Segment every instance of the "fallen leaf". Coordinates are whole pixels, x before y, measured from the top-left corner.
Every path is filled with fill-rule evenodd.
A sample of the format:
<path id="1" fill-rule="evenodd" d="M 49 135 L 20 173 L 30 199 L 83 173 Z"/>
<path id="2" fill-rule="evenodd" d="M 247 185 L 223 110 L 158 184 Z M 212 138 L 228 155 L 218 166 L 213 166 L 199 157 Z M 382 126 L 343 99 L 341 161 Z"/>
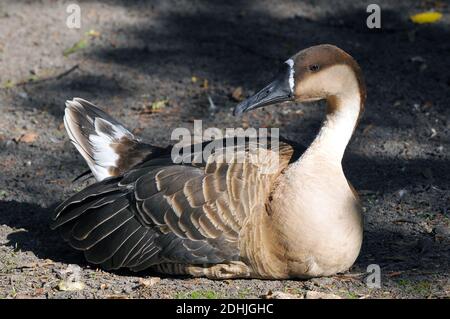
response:
<path id="1" fill-rule="evenodd" d="M 43 295 L 45 292 L 43 288 L 36 288 L 33 294 L 34 296 Z"/>
<path id="2" fill-rule="evenodd" d="M 196 83 L 198 80 L 199 79 L 195 76 L 192 76 L 191 79 L 192 83 Z"/>
<path id="3" fill-rule="evenodd" d="M 77 291 L 82 290 L 85 288 L 85 284 L 81 282 L 77 281 L 65 281 L 63 280 L 59 282 L 57 286 L 57 289 L 61 291 Z"/>
<path id="4" fill-rule="evenodd" d="M 238 87 L 234 89 L 231 95 L 231 96 L 234 100 L 238 102 L 243 100 L 243 91 L 242 87 Z"/>
<path id="5" fill-rule="evenodd" d="M 166 106 L 168 102 L 168 100 L 158 100 L 160 101 L 156 101 L 151 104 L 151 110 L 153 111 L 157 111 L 165 107 L 166 107 Z"/>
<path id="6" fill-rule="evenodd" d="M 419 222 L 419 225 L 423 228 L 425 232 L 429 234 L 433 232 L 433 226 L 426 222 L 427 221 L 421 221 L 423 222 Z"/>
<path id="7" fill-rule="evenodd" d="M 294 294 L 278 291 L 273 291 L 275 292 L 269 291 L 267 295 L 261 297 L 264 299 L 303 299 L 303 296 L 302 296 L 298 294 Z"/>
<path id="8" fill-rule="evenodd" d="M 342 299 L 341 297 L 334 294 L 328 293 L 319 292 L 315 291 L 308 291 L 306 294 L 306 299 Z"/>
<path id="9" fill-rule="evenodd" d="M 208 89 L 209 85 L 209 83 L 207 79 L 204 79 L 203 84 L 204 85 L 202 85 L 204 89 Z"/>
<path id="10" fill-rule="evenodd" d="M 78 51 L 87 47 L 88 46 L 88 42 L 84 39 L 82 39 L 76 43 L 71 47 L 63 51 L 63 55 L 66 57 Z"/>
<path id="11" fill-rule="evenodd" d="M 29 132 L 31 133 L 26 133 L 22 135 L 16 140 L 17 142 L 30 143 L 34 142 L 38 138 L 38 134 L 33 132 Z"/>
<path id="12" fill-rule="evenodd" d="M 424 12 L 410 16 L 411 21 L 417 24 L 421 24 L 434 23 L 438 21 L 442 18 L 442 13 L 438 12 L 430 11 L 428 12 Z"/>
<path id="13" fill-rule="evenodd" d="M 93 29 L 92 29 L 87 32 L 86 33 L 87 36 L 94 37 L 100 37 L 100 32 L 96 31 Z"/>
<path id="14" fill-rule="evenodd" d="M 142 110 L 140 113 L 142 114 L 146 114 L 151 113 L 158 112 L 160 111 L 167 106 L 169 100 L 165 99 L 167 100 L 158 100 L 151 103 L 150 104 L 146 103 L 143 105 Z"/>
<path id="15" fill-rule="evenodd" d="M 145 278 L 140 278 L 139 280 L 139 284 L 140 286 L 149 287 L 154 285 L 158 283 L 161 279 L 158 277 L 152 277 L 147 279 Z"/>
<path id="16" fill-rule="evenodd" d="M 3 88 L 12 88 L 16 85 L 14 81 L 10 80 L 8 80 L 4 82 L 1 86 Z"/>

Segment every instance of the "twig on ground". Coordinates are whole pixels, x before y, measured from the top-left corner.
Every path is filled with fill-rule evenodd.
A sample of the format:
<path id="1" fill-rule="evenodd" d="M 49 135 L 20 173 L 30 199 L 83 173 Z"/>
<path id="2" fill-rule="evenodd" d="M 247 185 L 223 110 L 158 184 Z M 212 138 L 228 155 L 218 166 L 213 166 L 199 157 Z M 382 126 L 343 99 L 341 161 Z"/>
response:
<path id="1" fill-rule="evenodd" d="M 78 64 L 59 74 L 58 75 L 40 79 L 34 81 L 30 81 L 28 80 L 19 82 L 14 85 L 16 86 L 22 86 L 30 84 L 36 84 L 52 80 L 58 80 L 68 75 L 80 67 L 79 66 Z"/>

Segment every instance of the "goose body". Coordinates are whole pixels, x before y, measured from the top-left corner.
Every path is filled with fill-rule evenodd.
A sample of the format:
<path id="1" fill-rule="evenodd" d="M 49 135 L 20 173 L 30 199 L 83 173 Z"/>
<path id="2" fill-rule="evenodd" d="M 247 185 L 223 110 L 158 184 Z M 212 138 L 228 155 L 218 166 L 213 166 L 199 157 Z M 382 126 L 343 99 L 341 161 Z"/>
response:
<path id="1" fill-rule="evenodd" d="M 243 144 L 235 144 L 236 138 L 204 143 L 199 147 L 192 147 L 192 158 L 199 157 L 198 152 L 213 145 L 220 145 L 209 157 L 199 161 L 181 161 L 174 156 L 174 147 L 160 148 L 143 143 L 118 122 L 89 102 L 77 98 L 66 103 L 65 125 L 72 142 L 84 157 L 98 182 L 87 187 L 64 202 L 56 209 L 51 227 L 59 230 L 72 247 L 83 251 L 88 261 L 108 269 L 128 268 L 137 271 L 149 268 L 168 274 L 185 274 L 219 279 L 243 277 L 260 278 L 305 278 L 330 275 L 348 270 L 359 255 L 362 239 L 362 219 L 357 196 L 342 171 L 341 160 L 358 119 L 365 97 L 362 75 L 356 62 L 345 52 L 331 45 L 320 45 L 301 51 L 286 62 L 286 72 L 258 93 L 237 106 L 235 112 L 240 113 L 262 106 L 290 100 L 305 101 L 328 99 L 327 117 L 321 130 L 307 150 L 295 143 L 281 139 L 277 145 L 265 144 L 259 139 L 246 139 Z M 225 160 L 218 149 L 235 154 Z"/>

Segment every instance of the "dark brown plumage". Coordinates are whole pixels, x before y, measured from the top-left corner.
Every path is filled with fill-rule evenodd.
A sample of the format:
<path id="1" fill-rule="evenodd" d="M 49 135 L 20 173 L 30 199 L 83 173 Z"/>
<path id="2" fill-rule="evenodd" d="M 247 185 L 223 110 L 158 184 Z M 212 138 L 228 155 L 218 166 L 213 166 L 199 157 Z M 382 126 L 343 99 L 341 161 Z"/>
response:
<path id="1" fill-rule="evenodd" d="M 135 139 L 133 148 L 121 148 L 121 144 L 116 144 L 117 149 L 127 150 L 136 158 L 143 157 L 139 164 L 129 167 L 117 177 L 112 176 L 90 186 L 63 202 L 55 211 L 51 228 L 60 230 L 64 238 L 72 247 L 83 251 L 88 261 L 108 269 L 116 269 L 124 267 L 137 271 L 162 263 L 189 264 L 211 264 L 240 260 L 239 235 L 250 209 L 248 203 L 255 200 L 254 196 L 271 190 L 267 188 L 293 157 L 297 158 L 302 151 L 301 147 L 295 148 L 283 140 L 280 144 L 280 164 L 278 170 L 269 174 L 260 174 L 261 167 L 250 162 L 248 158 L 251 153 L 257 151 L 260 145 L 258 140 L 246 139 L 244 147 L 238 150 L 236 139 L 230 138 L 223 141 L 224 149 L 232 147 L 237 155 L 240 151 L 246 159 L 243 163 L 219 161 L 215 162 L 212 157 L 207 161 L 195 164 L 174 164 L 171 158 L 171 148 L 164 149 L 154 148 L 151 154 L 147 145 L 141 146 Z M 104 117 L 103 113 L 89 104 L 89 113 Z M 126 152 L 120 154 L 120 161 L 125 163 L 128 155 Z M 202 150 L 209 145 L 208 141 L 202 145 Z M 142 147 L 142 153 L 137 152 Z M 193 153 L 192 157 L 199 155 Z"/>

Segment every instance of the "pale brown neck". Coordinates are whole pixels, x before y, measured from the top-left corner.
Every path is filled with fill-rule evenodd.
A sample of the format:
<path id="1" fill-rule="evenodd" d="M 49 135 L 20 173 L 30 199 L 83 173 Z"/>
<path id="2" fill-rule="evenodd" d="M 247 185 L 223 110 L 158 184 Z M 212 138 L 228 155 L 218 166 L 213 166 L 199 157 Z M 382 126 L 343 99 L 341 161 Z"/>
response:
<path id="1" fill-rule="evenodd" d="M 328 106 L 326 118 L 318 134 L 306 152 L 304 156 L 312 156 L 319 155 L 326 158 L 330 162 L 341 163 L 343 155 L 357 123 L 361 107 L 361 97 L 358 90 L 356 91 L 351 91 L 345 94 L 328 99 Z"/>

